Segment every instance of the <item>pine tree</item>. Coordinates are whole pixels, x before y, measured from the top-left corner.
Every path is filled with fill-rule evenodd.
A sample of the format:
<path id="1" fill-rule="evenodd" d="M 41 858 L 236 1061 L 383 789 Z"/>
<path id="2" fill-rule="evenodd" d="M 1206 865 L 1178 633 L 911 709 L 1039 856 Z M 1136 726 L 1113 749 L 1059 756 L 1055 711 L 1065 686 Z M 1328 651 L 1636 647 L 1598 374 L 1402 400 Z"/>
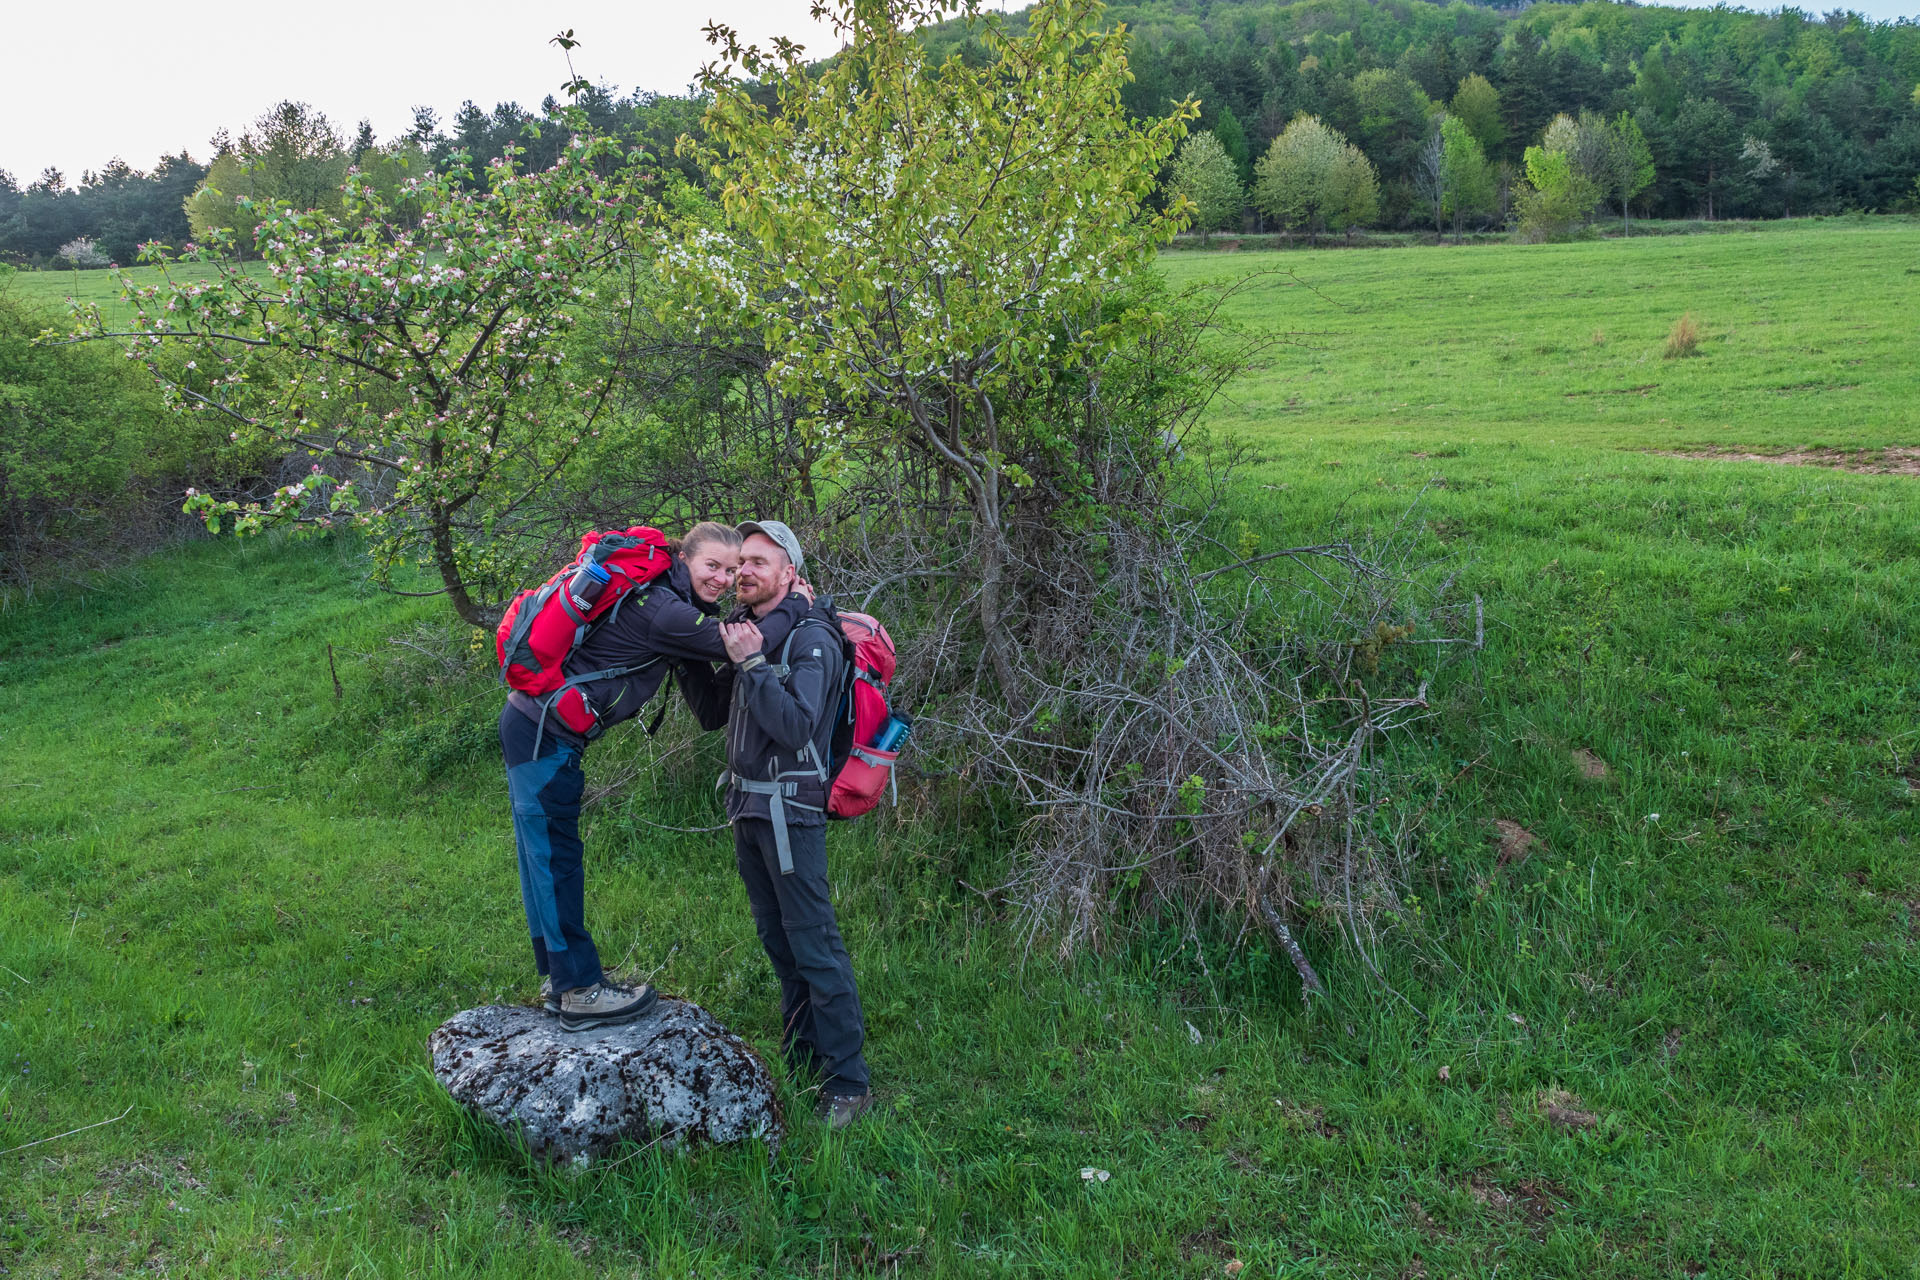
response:
<path id="1" fill-rule="evenodd" d="M 1250 145 L 1242 124 L 1229 106 L 1223 106 L 1211 131 L 1234 164 L 1240 183 L 1245 186 L 1251 183 L 1253 159 Z"/>

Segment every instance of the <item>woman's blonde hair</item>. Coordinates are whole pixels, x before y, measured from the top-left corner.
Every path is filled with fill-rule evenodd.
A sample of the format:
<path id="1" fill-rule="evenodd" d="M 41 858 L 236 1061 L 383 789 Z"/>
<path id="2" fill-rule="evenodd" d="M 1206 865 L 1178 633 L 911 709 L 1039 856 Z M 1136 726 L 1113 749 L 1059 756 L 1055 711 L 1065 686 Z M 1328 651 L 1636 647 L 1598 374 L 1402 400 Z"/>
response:
<path id="1" fill-rule="evenodd" d="M 676 557 L 686 560 L 694 549 L 707 542 L 719 542 L 730 548 L 740 548 L 744 539 L 734 527 L 714 521 L 704 521 L 694 524 L 680 539 L 668 539 L 667 546 Z"/>

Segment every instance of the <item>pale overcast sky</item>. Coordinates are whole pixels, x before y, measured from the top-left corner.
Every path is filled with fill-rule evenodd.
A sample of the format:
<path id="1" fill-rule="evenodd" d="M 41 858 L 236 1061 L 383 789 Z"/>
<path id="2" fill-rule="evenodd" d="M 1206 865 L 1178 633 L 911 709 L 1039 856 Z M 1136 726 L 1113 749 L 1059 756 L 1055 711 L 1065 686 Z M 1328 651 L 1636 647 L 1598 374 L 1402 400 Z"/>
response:
<path id="1" fill-rule="evenodd" d="M 574 58 L 581 75 L 629 90 L 680 91 L 711 53 L 700 30 L 709 19 L 727 21 L 755 42 L 786 33 L 822 55 L 833 50 L 833 37 L 810 21 L 808 0 L 563 0 L 553 5 L 522 0 L 323 0 L 319 5 L 261 5 L 258 0 L 212 0 L 160 9 L 116 0 L 74 10 L 42 0 L 9 0 L 0 27 L 8 57 L 0 83 L 0 164 L 24 186 L 48 166 L 59 166 L 71 182 L 117 155 L 144 169 L 162 154 L 184 148 L 204 160 L 216 128 L 235 131 L 280 99 L 307 100 L 348 133 L 365 116 L 384 140 L 406 130 L 415 104 L 432 105 L 447 120 L 467 97 L 488 108 L 502 99 L 533 107 L 565 79 L 565 63 L 549 37 L 570 26 L 582 42 Z M 1920 13 L 1920 0 L 1861 0 L 1849 7 L 1883 20 Z M 1019 0 L 990 0 L 991 7 L 1019 9 Z"/>
<path id="2" fill-rule="evenodd" d="M 408 129 L 415 104 L 433 105 L 446 121 L 468 97 L 488 108 L 505 99 L 533 108 L 567 78 L 563 55 L 547 41 L 566 27 L 583 43 L 572 54 L 582 76 L 630 90 L 682 91 L 712 52 L 701 31 L 708 20 L 726 21 L 758 44 L 784 33 L 823 55 L 838 47 L 828 31 L 811 24 L 808 0 L 461 0 L 324 0 L 311 4 L 263 4 L 256 0 L 204 0 L 177 6 L 137 5 L 120 0 L 72 9 L 43 0 L 0 0 L 0 42 L 7 50 L 0 86 L 0 164 L 23 185 L 52 164 L 72 181 L 118 154 L 140 169 L 183 146 L 204 161 L 216 129 L 238 130 L 280 99 L 309 101 L 349 134 L 364 116 L 383 140 Z"/>

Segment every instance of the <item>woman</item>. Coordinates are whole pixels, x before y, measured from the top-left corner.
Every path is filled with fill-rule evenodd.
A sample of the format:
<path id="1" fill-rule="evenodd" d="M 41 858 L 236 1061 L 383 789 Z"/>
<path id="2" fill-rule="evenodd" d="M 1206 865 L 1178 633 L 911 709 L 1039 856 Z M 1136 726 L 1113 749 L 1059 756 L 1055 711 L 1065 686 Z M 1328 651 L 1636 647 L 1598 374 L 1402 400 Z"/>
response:
<path id="1" fill-rule="evenodd" d="M 568 675 L 626 668 L 626 674 L 574 686 L 584 700 L 586 731 L 548 712 L 537 699 L 518 690 L 510 693 L 498 725 L 511 795 L 523 901 L 545 1005 L 569 1032 L 624 1023 L 646 1015 L 658 999 L 650 985 L 630 988 L 608 980 L 584 918 L 584 883 L 578 818 L 585 784 L 581 761 L 585 746 L 612 725 L 634 717 L 657 692 L 671 669 L 683 662 L 727 662 L 727 654 L 718 623 L 718 601 L 732 587 L 742 536 L 727 525 L 702 521 L 669 547 L 673 557 L 669 571 L 635 592 L 573 648 L 563 667 Z M 777 645 L 786 637 L 769 635 L 768 642 Z"/>

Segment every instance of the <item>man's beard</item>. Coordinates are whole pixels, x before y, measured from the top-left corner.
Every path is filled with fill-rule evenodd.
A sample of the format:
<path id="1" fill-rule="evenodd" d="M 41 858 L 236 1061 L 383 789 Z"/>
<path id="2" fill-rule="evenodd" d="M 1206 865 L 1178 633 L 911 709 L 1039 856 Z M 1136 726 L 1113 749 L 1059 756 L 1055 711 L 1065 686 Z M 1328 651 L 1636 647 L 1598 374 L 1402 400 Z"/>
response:
<path id="1" fill-rule="evenodd" d="M 778 587 L 771 581 L 756 580 L 750 584 L 735 583 L 735 597 L 739 604 L 750 609 L 759 607 L 773 599 Z"/>

